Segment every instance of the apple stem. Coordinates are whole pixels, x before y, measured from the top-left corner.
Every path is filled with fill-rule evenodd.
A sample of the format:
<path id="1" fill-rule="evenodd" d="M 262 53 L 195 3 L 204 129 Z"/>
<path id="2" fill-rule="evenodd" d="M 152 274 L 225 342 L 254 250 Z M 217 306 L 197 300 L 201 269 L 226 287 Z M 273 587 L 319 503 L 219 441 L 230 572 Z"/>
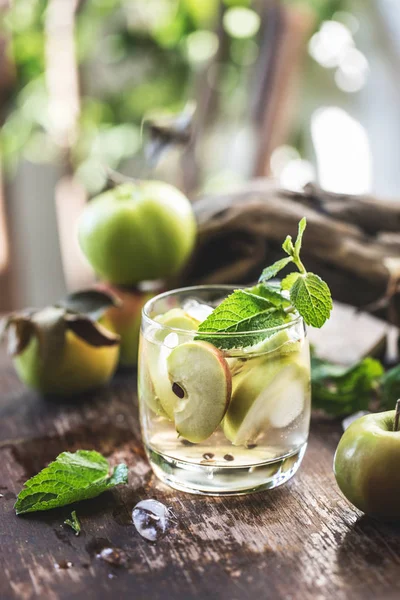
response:
<path id="1" fill-rule="evenodd" d="M 394 427 L 394 431 L 398 431 L 399 430 L 400 412 L 400 399 L 398 399 L 396 403 L 395 414 Z"/>

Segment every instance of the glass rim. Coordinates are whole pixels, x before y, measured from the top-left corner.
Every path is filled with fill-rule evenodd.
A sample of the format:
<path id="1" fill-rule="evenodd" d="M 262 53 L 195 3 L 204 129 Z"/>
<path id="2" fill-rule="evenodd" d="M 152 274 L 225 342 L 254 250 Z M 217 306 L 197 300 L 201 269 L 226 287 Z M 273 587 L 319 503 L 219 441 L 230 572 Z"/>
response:
<path id="1" fill-rule="evenodd" d="M 173 289 L 161 293 L 148 300 L 144 305 L 142 309 L 142 319 L 161 330 L 166 330 L 172 333 L 183 334 L 189 335 L 198 333 L 196 329 L 183 329 L 162 324 L 152 318 L 149 313 L 151 306 L 158 301 L 173 295 L 177 295 L 180 293 L 194 292 L 200 290 L 228 290 L 232 292 L 237 289 L 243 289 L 244 286 L 229 284 L 202 284 Z M 253 335 L 256 333 L 275 333 L 289 328 L 302 322 L 302 317 L 297 313 L 293 313 L 297 316 L 292 321 L 274 327 L 264 328 L 249 331 L 231 332 L 217 332 L 213 331 L 207 332 L 201 332 L 201 336 L 206 336 L 218 338 L 221 337 L 237 337 Z"/>

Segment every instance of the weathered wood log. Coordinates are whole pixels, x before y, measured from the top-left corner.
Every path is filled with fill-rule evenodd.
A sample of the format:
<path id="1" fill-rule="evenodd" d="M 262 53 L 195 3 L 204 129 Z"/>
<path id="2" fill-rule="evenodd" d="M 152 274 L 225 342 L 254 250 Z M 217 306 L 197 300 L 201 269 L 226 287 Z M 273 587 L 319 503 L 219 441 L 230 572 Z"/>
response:
<path id="1" fill-rule="evenodd" d="M 304 261 L 310 271 L 315 271 L 329 283 L 335 299 L 359 307 L 374 303 L 386 293 L 392 276 L 387 263 L 388 258 L 400 259 L 400 203 L 363 196 L 347 196 L 325 192 L 314 185 L 309 185 L 300 193 L 283 190 L 270 180 L 258 179 L 250 182 L 240 189 L 231 193 L 203 197 L 194 204 L 199 226 L 199 243 L 193 258 L 179 283 L 244 283 L 254 280 L 266 264 L 282 256 L 281 244 L 287 234 L 296 235 L 297 224 L 301 217 L 306 216 L 308 224 L 303 251 Z"/>

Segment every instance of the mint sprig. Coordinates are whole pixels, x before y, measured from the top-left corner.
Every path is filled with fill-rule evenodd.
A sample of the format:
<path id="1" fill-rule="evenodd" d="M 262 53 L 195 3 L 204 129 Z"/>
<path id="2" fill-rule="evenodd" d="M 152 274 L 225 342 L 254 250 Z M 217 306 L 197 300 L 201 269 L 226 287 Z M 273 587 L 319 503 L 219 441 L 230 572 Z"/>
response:
<path id="1" fill-rule="evenodd" d="M 76 511 L 72 511 L 71 515 L 71 519 L 65 519 L 64 524 L 72 528 L 75 533 L 76 536 L 80 536 L 79 535 L 81 531 L 81 525 L 76 513 Z"/>
<path id="2" fill-rule="evenodd" d="M 115 467 L 111 475 L 109 475 L 109 465 L 107 460 L 99 453 L 95 451 L 79 450 L 74 453 L 64 452 L 57 456 L 56 460 L 50 464 L 36 475 L 27 481 L 18 496 L 14 507 L 17 515 L 24 513 L 47 510 L 94 497 L 119 484 L 126 484 L 128 480 L 128 470 L 126 465 L 122 463 Z"/>
<path id="3" fill-rule="evenodd" d="M 289 255 L 288 259 L 282 259 L 270 267 L 264 270 L 259 281 L 265 284 L 270 278 L 271 269 L 278 272 L 291 262 L 298 268 L 298 273 L 290 273 L 281 283 L 281 290 L 288 291 L 293 308 L 302 316 L 306 324 L 319 328 L 324 324 L 329 317 L 332 309 L 332 300 L 330 291 L 328 286 L 319 276 L 307 271 L 300 257 L 303 236 L 306 226 L 306 219 L 304 216 L 299 223 L 297 238 L 294 245 L 291 236 L 287 236 L 282 246 L 283 250 Z"/>
<path id="4" fill-rule="evenodd" d="M 207 340 L 223 350 L 254 344 L 268 336 L 264 330 L 289 323 L 296 311 L 303 318 L 306 324 L 319 328 L 324 324 L 329 317 L 332 306 L 331 294 L 328 286 L 319 276 L 307 271 L 300 257 L 303 236 L 306 226 L 306 217 L 299 222 L 297 238 L 294 245 L 291 236 L 287 236 L 281 248 L 289 255 L 277 261 L 263 270 L 257 286 L 242 290 L 237 290 L 216 307 L 209 317 L 199 325 L 197 339 Z M 278 286 L 267 283 L 292 262 L 299 271 L 288 274 Z M 247 335 L 233 336 L 234 332 L 242 335 L 244 331 Z M 224 333 L 231 334 L 224 337 Z"/>

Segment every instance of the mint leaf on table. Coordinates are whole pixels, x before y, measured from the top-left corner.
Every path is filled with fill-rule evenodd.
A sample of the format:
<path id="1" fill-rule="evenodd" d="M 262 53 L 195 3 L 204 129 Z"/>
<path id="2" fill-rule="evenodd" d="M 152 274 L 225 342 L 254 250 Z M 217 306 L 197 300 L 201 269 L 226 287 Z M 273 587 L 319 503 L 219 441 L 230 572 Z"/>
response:
<path id="1" fill-rule="evenodd" d="M 71 527 L 74 531 L 77 537 L 80 533 L 81 529 L 81 525 L 75 511 L 72 511 L 71 515 L 71 519 L 65 519 L 64 524 L 65 524 Z"/>
<path id="2" fill-rule="evenodd" d="M 365 358 L 352 367 L 345 367 L 333 364 L 317 358 L 313 356 L 311 364 L 312 402 L 314 408 L 318 408 L 333 416 L 342 416 L 354 413 L 361 410 L 367 410 L 373 394 L 377 389 L 383 373 L 383 367 L 378 360 L 371 358 Z"/>
<path id="3" fill-rule="evenodd" d="M 110 477 L 109 474 L 109 463 L 98 451 L 79 450 L 73 453 L 64 452 L 57 456 L 56 460 L 50 464 L 36 475 L 27 481 L 18 496 L 14 507 L 17 515 L 24 513 L 47 510 L 94 497 L 119 484 L 126 484 L 128 480 L 128 470 L 126 465 L 122 463 L 115 467 Z"/>
<path id="4" fill-rule="evenodd" d="M 245 290 L 236 290 L 223 301 L 200 325 L 196 339 L 210 342 L 218 348 L 227 349 L 250 346 L 267 337 L 263 330 L 285 324 L 290 318 L 282 308 L 276 306 L 268 299 Z M 242 335 L 243 332 L 249 332 L 248 335 Z M 231 335 L 238 332 L 239 336 Z M 220 334 L 214 337 L 212 333 Z M 223 337 L 223 333 L 230 334 Z"/>
<path id="5" fill-rule="evenodd" d="M 332 306 L 332 300 L 329 288 L 325 282 L 318 276 L 312 273 L 300 274 L 290 289 L 290 298 L 294 307 L 303 318 L 306 324 L 319 328 L 324 324 L 329 317 Z"/>

